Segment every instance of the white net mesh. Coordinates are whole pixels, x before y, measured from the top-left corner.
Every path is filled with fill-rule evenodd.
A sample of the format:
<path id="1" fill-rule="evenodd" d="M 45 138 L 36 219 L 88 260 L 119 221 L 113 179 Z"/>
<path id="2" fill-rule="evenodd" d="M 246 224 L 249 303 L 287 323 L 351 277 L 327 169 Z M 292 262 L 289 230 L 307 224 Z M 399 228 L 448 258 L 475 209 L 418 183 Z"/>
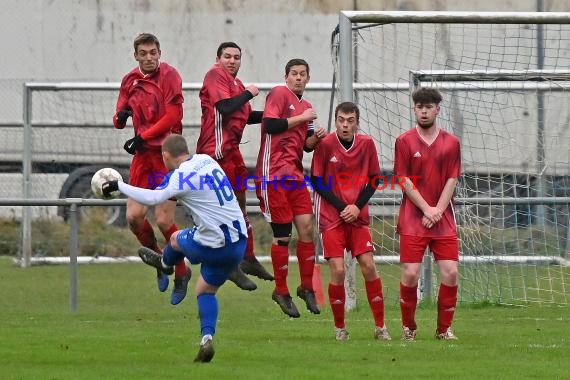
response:
<path id="1" fill-rule="evenodd" d="M 361 130 L 376 138 L 382 168 L 388 173 L 393 169 L 394 138 L 414 125 L 410 93 L 416 86 L 434 86 L 440 89 L 444 98 L 439 119 L 440 125 L 458 136 L 462 144 L 462 176 L 456 196 L 471 201 L 457 204 L 462 256 L 460 295 L 461 301 L 483 301 L 518 304 L 532 302 L 566 304 L 569 298 L 570 270 L 565 259 L 568 245 L 569 217 L 567 200 L 552 197 L 568 197 L 570 193 L 569 120 L 570 84 L 569 65 L 570 25 L 502 24 L 425 24 L 402 23 L 379 25 L 353 25 L 353 55 L 355 100 L 361 109 Z M 397 208 L 379 200 L 373 227 L 380 262 L 395 262 L 380 267 L 389 293 L 396 298 L 399 274 L 396 262 L 381 257 L 398 255 L 398 244 L 394 229 Z M 379 191 L 374 198 L 394 200 L 402 197 L 399 191 Z M 338 74 L 339 62 L 337 39 L 333 45 L 333 59 Z M 437 273 L 433 273 L 431 294 L 437 294 Z M 488 198 L 478 202 L 475 198 Z"/>

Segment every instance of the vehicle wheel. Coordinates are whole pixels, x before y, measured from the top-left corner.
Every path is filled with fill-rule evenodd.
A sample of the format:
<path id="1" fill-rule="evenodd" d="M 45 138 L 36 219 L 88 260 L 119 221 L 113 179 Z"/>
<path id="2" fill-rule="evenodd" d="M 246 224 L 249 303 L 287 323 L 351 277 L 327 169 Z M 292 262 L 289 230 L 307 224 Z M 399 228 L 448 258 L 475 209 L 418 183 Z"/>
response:
<path id="1" fill-rule="evenodd" d="M 64 183 L 60 192 L 60 198 L 75 198 L 90 199 L 95 198 L 91 190 L 91 179 L 94 173 L 102 167 L 100 166 L 89 166 L 77 169 L 71 173 Z M 80 214 L 81 218 L 85 218 L 102 217 L 106 224 L 122 227 L 126 226 L 126 206 L 80 206 Z M 69 207 L 62 206 L 58 208 L 58 213 L 66 222 L 69 218 Z M 128 179 L 128 172 L 124 169 L 118 169 L 126 182 Z"/>

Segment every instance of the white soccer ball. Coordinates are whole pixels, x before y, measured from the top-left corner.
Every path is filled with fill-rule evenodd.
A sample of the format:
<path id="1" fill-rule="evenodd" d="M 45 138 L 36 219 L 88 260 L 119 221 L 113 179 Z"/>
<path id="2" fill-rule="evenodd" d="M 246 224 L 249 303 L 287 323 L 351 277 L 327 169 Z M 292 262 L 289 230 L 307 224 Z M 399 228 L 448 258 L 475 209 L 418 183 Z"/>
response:
<path id="1" fill-rule="evenodd" d="M 110 197 L 104 197 L 102 191 L 102 185 L 106 182 L 116 180 L 123 182 L 121 174 L 116 170 L 112 168 L 102 168 L 96 172 L 93 176 L 91 180 L 91 188 L 93 193 L 97 198 L 104 199 L 113 199 L 119 197 L 120 193 L 119 191 L 112 192 Z"/>

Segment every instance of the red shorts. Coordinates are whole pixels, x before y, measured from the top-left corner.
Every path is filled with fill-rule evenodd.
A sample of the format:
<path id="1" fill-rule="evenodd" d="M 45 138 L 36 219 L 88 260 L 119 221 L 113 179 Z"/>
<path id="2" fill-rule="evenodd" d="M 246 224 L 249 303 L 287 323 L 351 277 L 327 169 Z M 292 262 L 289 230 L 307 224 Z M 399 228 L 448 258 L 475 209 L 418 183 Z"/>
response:
<path id="1" fill-rule="evenodd" d="M 457 236 L 437 237 L 426 237 L 407 235 L 400 235 L 400 263 L 421 263 L 426 249 L 428 246 L 436 261 L 445 260 L 459 261 L 459 242 Z"/>
<path id="2" fill-rule="evenodd" d="M 283 180 L 278 181 L 264 182 L 256 182 L 256 193 L 260 203 L 261 210 L 267 222 L 283 224 L 293 222 L 294 217 L 298 215 L 313 214 L 313 209 L 310 195 L 308 190 L 304 181 Z"/>
<path id="3" fill-rule="evenodd" d="M 130 169 L 130 173 L 129 184 L 140 188 L 153 189 L 160 185 L 168 173 L 168 171 L 163 162 L 161 150 L 146 150 L 142 152 L 137 151 L 133 158 Z"/>
<path id="4" fill-rule="evenodd" d="M 325 259 L 334 258 L 344 258 L 344 250 L 350 251 L 353 258 L 367 252 L 372 252 L 375 250 L 372 240 L 369 226 L 354 226 L 351 224 L 343 223 L 321 233 L 321 237 L 323 245 L 323 251 Z"/>
<path id="5" fill-rule="evenodd" d="M 246 181 L 248 174 L 248 172 L 241 153 L 237 148 L 234 152 L 217 161 L 225 173 L 235 192 L 242 192 L 248 190 Z"/>

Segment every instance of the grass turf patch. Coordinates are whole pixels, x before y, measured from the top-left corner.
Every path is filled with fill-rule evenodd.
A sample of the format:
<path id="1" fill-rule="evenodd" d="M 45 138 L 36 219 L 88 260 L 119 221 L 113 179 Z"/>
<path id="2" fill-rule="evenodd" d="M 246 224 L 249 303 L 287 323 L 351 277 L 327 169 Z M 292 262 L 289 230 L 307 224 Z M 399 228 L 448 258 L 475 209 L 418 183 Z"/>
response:
<path id="1" fill-rule="evenodd" d="M 434 340 L 436 310 L 432 302 L 421 305 L 417 312 L 418 340 L 409 344 L 400 342 L 400 315 L 397 303 L 391 301 L 386 304 L 386 323 L 394 339 L 390 342 L 373 341 L 373 321 L 360 281 L 357 311 L 348 312 L 346 322 L 352 338 L 346 342 L 334 341 L 332 316 L 327 305 L 319 316 L 307 312 L 302 301 L 293 297 L 302 315 L 299 319 L 288 319 L 271 299 L 272 283 L 255 280 L 259 287 L 255 292 L 241 291 L 231 283 L 224 284 L 219 293 L 220 318 L 215 339 L 216 356 L 211 364 L 192 364 L 200 338 L 195 298 L 191 289 L 187 299 L 177 306 L 169 305 L 170 288 L 165 294 L 157 291 L 153 269 L 140 264 L 109 264 L 83 265 L 79 267 L 78 311 L 71 314 L 69 304 L 69 268 L 65 266 L 15 267 L 10 258 L 1 257 L 0 262 L 0 311 L 2 318 L 0 325 L 0 366 L 2 379 L 148 379 L 176 377 L 219 379 L 309 379 L 390 378 L 423 379 L 430 378 L 499 379 L 563 378 L 567 376 L 566 360 L 570 336 L 567 327 L 570 318 L 567 307 L 541 306 L 507 307 L 484 304 L 458 306 L 454 329 L 460 340 L 452 342 Z M 289 284 L 295 290 L 298 280 L 298 268 L 291 264 Z M 327 283 L 328 268 L 323 267 L 323 284 Z M 193 267 L 195 273 L 190 286 L 194 285 L 198 268 Z"/>

